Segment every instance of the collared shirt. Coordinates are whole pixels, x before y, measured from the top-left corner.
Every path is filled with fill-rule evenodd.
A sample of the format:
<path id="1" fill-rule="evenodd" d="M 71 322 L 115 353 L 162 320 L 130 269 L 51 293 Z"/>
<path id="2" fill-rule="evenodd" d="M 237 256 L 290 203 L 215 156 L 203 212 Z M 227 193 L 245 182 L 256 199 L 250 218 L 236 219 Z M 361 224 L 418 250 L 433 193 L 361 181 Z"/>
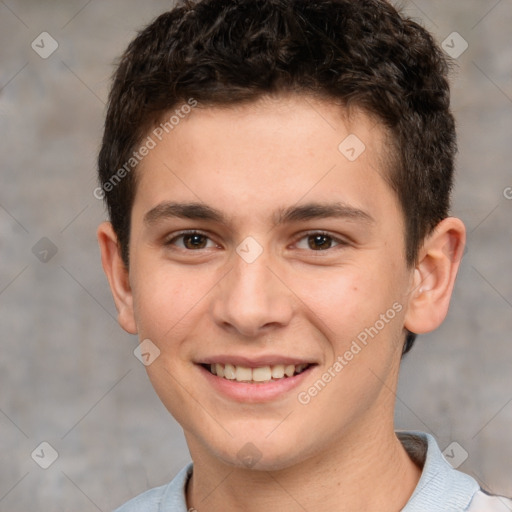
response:
<path id="1" fill-rule="evenodd" d="M 481 489 L 479 484 L 472 477 L 453 468 L 444 457 L 432 435 L 420 432 L 397 432 L 398 437 L 410 456 L 419 466 L 423 467 L 420 479 L 411 497 L 401 512 L 512 512 L 512 500 L 501 496 L 491 496 Z M 186 486 L 193 470 L 193 463 L 188 463 L 170 483 L 144 492 L 113 512 L 188 512 L 186 501 Z"/>

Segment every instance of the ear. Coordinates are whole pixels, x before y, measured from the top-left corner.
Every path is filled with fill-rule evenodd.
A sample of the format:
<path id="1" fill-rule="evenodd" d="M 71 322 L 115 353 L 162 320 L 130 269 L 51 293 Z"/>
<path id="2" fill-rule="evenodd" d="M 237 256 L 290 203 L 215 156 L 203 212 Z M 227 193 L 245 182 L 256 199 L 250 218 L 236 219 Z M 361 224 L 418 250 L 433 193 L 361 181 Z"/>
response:
<path id="1" fill-rule="evenodd" d="M 108 280 L 118 314 L 118 322 L 124 330 L 131 334 L 137 334 L 133 305 L 133 297 L 129 279 L 129 272 L 122 259 L 120 247 L 117 237 L 110 222 L 104 222 L 98 227 L 97 236 L 101 252 L 102 265 Z"/>
<path id="2" fill-rule="evenodd" d="M 415 267 L 404 326 L 413 333 L 421 334 L 435 330 L 443 321 L 447 314 L 455 280 L 464 249 L 466 238 L 466 231 L 464 225 L 460 219 L 449 217 L 440 222 L 432 233 L 425 240 L 418 257 L 418 261 Z"/>

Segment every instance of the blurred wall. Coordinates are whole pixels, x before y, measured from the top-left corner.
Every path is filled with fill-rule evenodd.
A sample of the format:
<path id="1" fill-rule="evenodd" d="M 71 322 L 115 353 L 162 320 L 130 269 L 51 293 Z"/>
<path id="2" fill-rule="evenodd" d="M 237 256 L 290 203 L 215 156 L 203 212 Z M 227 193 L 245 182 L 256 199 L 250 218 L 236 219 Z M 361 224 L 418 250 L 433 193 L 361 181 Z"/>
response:
<path id="1" fill-rule="evenodd" d="M 0 2 L 0 173 L 0 461 L 0 511 L 108 511 L 147 488 L 168 482 L 190 458 L 179 426 L 164 409 L 149 384 L 143 365 L 132 355 L 137 340 L 121 330 L 100 261 L 94 230 L 106 216 L 102 204 L 94 197 L 95 165 L 113 62 L 141 27 L 173 5 L 165 1 L 5 0 Z M 438 331 L 421 337 L 403 364 L 397 399 L 396 428 L 423 430 L 435 434 L 442 449 L 455 442 L 465 461 L 459 468 L 473 475 L 492 492 L 512 494 L 512 347 L 509 339 L 512 326 L 512 171 L 512 40 L 512 3 L 508 0 L 494 1 L 468 0 L 450 1 L 419 0 L 402 2 L 406 12 L 430 29 L 447 50 L 458 56 L 453 81 L 453 106 L 458 122 L 460 152 L 453 213 L 465 221 L 470 237 L 447 320 Z"/>

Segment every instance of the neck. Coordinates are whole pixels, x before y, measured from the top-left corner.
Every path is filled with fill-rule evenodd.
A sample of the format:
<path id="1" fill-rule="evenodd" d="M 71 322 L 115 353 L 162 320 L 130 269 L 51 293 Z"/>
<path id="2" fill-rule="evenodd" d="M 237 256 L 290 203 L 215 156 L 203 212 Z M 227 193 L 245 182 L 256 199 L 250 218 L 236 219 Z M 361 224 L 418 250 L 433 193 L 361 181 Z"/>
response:
<path id="1" fill-rule="evenodd" d="M 366 429 L 363 443 L 359 432 L 358 441 L 349 435 L 329 446 L 320 454 L 302 461 L 285 469 L 274 471 L 260 471 L 230 466 L 208 456 L 194 457 L 195 450 L 191 449 L 194 462 L 193 474 L 187 488 L 187 506 L 200 512 L 233 512 L 241 510 L 248 512 L 259 512 L 263 510 L 274 509 L 284 512 L 295 512 L 299 510 L 321 510 L 325 512 L 345 512 L 378 510 L 382 512 L 398 512 L 404 507 L 412 494 L 422 472 L 412 461 L 396 436 L 391 425 L 386 431 L 382 428 Z"/>

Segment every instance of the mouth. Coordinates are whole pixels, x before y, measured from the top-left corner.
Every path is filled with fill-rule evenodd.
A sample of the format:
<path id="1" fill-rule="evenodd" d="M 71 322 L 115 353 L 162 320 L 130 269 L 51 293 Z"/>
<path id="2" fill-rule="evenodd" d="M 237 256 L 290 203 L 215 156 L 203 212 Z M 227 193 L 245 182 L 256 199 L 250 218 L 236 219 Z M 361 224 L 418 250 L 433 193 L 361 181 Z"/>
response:
<path id="1" fill-rule="evenodd" d="M 211 374 L 225 380 L 253 384 L 262 384 L 289 379 L 306 371 L 317 364 L 313 363 L 304 363 L 296 365 L 292 364 L 282 364 L 268 365 L 252 368 L 247 366 L 235 365 L 228 363 L 218 363 L 208 364 L 199 364 Z"/>

